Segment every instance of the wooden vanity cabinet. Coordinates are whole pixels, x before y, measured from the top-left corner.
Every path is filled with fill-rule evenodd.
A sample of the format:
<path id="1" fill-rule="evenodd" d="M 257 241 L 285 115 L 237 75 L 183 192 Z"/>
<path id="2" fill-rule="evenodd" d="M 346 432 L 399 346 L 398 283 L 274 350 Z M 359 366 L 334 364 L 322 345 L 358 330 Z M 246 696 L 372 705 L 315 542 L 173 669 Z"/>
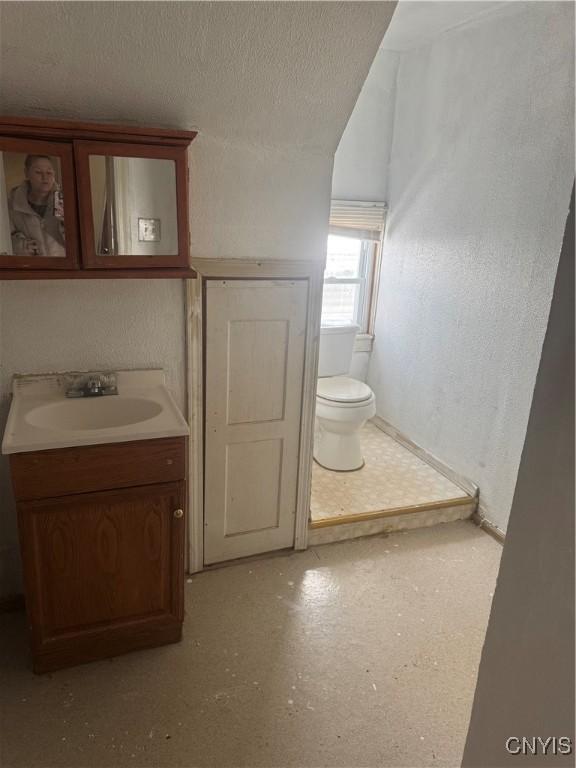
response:
<path id="1" fill-rule="evenodd" d="M 181 638 L 183 615 L 186 438 L 167 438 L 152 440 L 15 454 L 11 456 L 12 479 L 17 503 L 27 611 L 30 629 L 34 672 L 44 672 L 139 649 L 175 642 Z"/>

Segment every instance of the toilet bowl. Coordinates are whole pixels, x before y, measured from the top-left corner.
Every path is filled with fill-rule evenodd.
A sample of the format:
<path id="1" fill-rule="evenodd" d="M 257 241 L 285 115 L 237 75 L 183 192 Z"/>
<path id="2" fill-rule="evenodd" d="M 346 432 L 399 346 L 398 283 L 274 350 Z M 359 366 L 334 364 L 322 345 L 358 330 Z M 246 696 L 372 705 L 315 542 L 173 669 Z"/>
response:
<path id="1" fill-rule="evenodd" d="M 314 448 L 314 458 L 324 468 L 340 471 L 352 471 L 363 467 L 364 461 L 360 441 L 359 432 L 364 423 L 375 415 L 375 397 L 369 387 L 361 382 L 350 378 L 341 376 L 318 380 L 316 406 L 317 431 Z"/>
<path id="2" fill-rule="evenodd" d="M 316 462 L 326 469 L 338 471 L 353 471 L 361 468 L 364 464 L 359 432 L 364 423 L 375 415 L 376 411 L 374 393 L 366 384 L 342 374 L 347 373 L 350 366 L 357 326 L 340 326 L 321 329 L 320 344 L 319 373 L 316 398 L 316 429 L 313 455 Z"/>

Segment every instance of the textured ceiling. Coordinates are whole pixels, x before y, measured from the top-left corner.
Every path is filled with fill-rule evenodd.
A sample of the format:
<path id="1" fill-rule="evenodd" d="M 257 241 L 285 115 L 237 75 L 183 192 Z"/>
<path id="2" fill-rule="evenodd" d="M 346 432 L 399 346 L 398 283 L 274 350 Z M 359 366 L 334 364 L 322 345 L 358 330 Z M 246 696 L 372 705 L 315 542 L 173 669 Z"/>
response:
<path id="1" fill-rule="evenodd" d="M 382 43 L 382 48 L 389 50 L 402 51 L 417 47 L 430 41 L 439 34 L 466 23 L 488 12 L 510 5 L 510 2 L 486 0 L 455 0 L 451 1 L 435 0 L 400 0 L 392 21 Z"/>
<path id="2" fill-rule="evenodd" d="M 267 145 L 334 151 L 393 12 L 395 2 L 0 2 L 0 108 L 3 114 L 13 114 L 122 121 L 187 128 L 192 127 L 225 139 Z"/>

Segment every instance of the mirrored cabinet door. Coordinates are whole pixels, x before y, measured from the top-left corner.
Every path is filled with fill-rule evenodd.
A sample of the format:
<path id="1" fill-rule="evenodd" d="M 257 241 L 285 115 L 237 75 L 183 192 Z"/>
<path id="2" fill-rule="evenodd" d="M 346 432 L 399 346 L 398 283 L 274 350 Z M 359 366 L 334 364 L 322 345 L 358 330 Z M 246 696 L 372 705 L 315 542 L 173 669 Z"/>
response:
<path id="1" fill-rule="evenodd" d="M 76 203 L 74 176 L 73 150 L 70 144 L 15 138 L 0 138 L 0 267 L 19 269 L 75 269 L 78 264 Z"/>
<path id="2" fill-rule="evenodd" d="M 186 267 L 188 263 L 187 148 L 98 142 L 74 142 L 78 170 L 79 198 L 83 260 L 84 266 L 95 268 Z"/>

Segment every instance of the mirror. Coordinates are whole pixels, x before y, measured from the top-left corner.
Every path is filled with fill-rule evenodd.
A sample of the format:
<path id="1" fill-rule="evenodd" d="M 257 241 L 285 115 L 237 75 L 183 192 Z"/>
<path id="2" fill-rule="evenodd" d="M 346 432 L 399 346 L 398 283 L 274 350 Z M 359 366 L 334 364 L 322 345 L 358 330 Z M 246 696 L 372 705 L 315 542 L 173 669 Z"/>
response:
<path id="1" fill-rule="evenodd" d="M 101 256 L 165 256 L 178 254 L 177 196 L 176 191 L 176 165 L 174 160 L 137 157 L 125 157 L 89 154 L 89 166 L 95 253 Z"/>
<path id="2" fill-rule="evenodd" d="M 56 156 L 8 151 L 1 151 L 0 156 L 0 256 L 65 258 L 64 197 L 62 189 L 62 176 L 61 159 Z"/>

